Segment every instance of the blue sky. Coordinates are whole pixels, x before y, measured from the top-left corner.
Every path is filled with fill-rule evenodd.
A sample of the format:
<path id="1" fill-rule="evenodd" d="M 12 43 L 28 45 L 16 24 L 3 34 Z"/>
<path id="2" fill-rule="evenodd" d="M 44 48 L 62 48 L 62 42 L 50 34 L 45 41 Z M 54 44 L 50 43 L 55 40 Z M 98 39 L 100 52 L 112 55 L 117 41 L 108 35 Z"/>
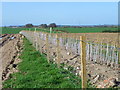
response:
<path id="1" fill-rule="evenodd" d="M 3 26 L 6 25 L 25 25 L 23 24 L 31 23 L 35 25 L 39 25 L 43 23 L 47 24 L 54 23 L 58 24 L 59 25 L 86 25 L 111 24 L 118 24 L 118 3 L 116 2 L 3 2 L 2 5 L 2 18 Z"/>

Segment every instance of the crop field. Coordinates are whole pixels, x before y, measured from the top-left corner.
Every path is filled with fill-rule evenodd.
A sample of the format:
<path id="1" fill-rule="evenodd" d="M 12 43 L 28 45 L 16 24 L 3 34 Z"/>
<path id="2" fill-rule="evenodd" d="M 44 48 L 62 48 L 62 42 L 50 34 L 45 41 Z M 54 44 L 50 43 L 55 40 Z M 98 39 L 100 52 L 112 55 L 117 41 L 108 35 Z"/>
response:
<path id="1" fill-rule="evenodd" d="M 14 28 L 10 28 L 6 27 L 8 28 L 0 28 L 1 35 L 2 34 L 14 34 L 18 33 L 22 30 L 24 29 L 22 28 L 16 28 L 18 29 Z"/>
<path id="2" fill-rule="evenodd" d="M 59 27 L 61 28 L 57 27 L 59 28 L 55 28 L 53 29 L 65 31 L 71 33 L 91 33 L 104 32 L 117 32 L 118 30 L 118 28 L 112 27 L 89 27 L 75 28 L 67 28 Z"/>
<path id="3" fill-rule="evenodd" d="M 3 35 L 4 34 L 16 34 L 20 32 L 22 30 L 28 30 L 25 28 L 14 28 L 4 27 L 0 29 Z"/>
<path id="4" fill-rule="evenodd" d="M 4 27 L 2 28 L 0 28 L 1 35 L 2 34 L 16 34 L 23 30 L 34 31 L 35 31 L 35 28 L 13 28 L 5 27 L 7 28 Z M 42 28 L 36 28 L 36 31 L 40 31 L 49 32 L 49 28 L 44 28 L 46 29 Z M 51 33 L 56 33 L 58 31 L 54 31 Z"/>
<path id="5" fill-rule="evenodd" d="M 97 33 L 101 32 L 99 33 L 104 32 L 118 32 L 118 28 L 112 27 L 90 27 L 92 28 L 88 27 L 76 28 L 68 28 L 70 27 L 65 28 L 61 27 L 56 27 L 55 29 L 54 27 L 52 33 L 64 32 L 73 33 Z M 3 27 L 4 28 L 0 28 L 0 32 L 3 32 L 0 34 L 14 34 L 18 33 L 23 30 L 25 30 L 34 31 L 35 29 L 35 28 L 17 28 Z M 39 31 L 50 32 L 49 29 L 50 28 L 37 28 L 36 27 L 36 31 Z"/>

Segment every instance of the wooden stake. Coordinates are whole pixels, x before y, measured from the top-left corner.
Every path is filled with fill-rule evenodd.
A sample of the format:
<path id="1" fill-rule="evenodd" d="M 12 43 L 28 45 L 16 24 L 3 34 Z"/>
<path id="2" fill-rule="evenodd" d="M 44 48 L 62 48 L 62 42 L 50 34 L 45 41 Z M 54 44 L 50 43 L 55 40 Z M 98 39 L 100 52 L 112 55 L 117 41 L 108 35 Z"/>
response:
<path id="1" fill-rule="evenodd" d="M 48 34 L 46 34 L 46 44 L 47 56 L 48 64 L 49 62 L 49 58 L 50 60 L 49 56 L 50 58 L 49 53 L 49 49 L 48 38 Z"/>
<path id="2" fill-rule="evenodd" d="M 36 48 L 35 44 L 36 45 L 35 33 L 35 30 L 34 32 L 34 37 L 33 35 L 34 40 L 33 44 L 35 48 Z"/>
<path id="3" fill-rule="evenodd" d="M 42 46 L 41 37 L 41 33 L 38 34 L 40 35 L 38 40 L 39 44 L 39 50 L 42 55 Z"/>
<path id="4" fill-rule="evenodd" d="M 84 41 L 86 40 L 85 36 L 80 36 L 80 41 L 81 53 L 80 52 L 81 60 L 81 72 L 82 84 L 82 88 L 87 88 L 87 80 L 86 67 L 86 43 Z"/>
<path id="5" fill-rule="evenodd" d="M 59 69 L 60 65 L 60 56 L 59 53 L 60 55 L 59 48 L 59 42 L 60 44 L 59 40 L 59 36 L 60 35 L 56 34 L 57 44 L 57 49 L 56 47 L 57 55 L 57 64 Z"/>
<path id="6" fill-rule="evenodd" d="M 38 52 L 38 34 L 37 32 L 35 38 L 36 36 L 36 49 Z"/>

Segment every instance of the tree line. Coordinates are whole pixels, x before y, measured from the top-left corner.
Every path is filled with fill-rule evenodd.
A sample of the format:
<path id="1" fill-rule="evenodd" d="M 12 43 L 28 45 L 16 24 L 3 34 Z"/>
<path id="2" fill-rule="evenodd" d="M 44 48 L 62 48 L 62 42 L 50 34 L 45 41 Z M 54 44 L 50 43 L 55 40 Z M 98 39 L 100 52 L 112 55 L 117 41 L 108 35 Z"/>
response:
<path id="1" fill-rule="evenodd" d="M 52 23 L 48 25 L 46 24 L 42 24 L 38 26 L 42 28 L 52 27 L 56 27 L 58 26 L 54 23 Z M 26 24 L 25 27 L 30 28 L 35 27 L 33 24 Z"/>

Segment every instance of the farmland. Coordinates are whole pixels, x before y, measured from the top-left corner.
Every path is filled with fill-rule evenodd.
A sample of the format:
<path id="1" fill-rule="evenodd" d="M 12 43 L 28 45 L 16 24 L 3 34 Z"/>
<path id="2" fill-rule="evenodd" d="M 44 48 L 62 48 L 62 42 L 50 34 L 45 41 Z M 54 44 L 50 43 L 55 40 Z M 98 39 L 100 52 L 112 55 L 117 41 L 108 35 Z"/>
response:
<path id="1" fill-rule="evenodd" d="M 89 27 L 75 28 L 67 28 L 59 27 L 61 28 L 57 27 L 59 28 L 55 28 L 53 29 L 61 30 L 71 33 L 92 33 L 103 32 L 107 31 L 105 32 L 112 31 L 118 31 L 118 28 L 106 27 Z"/>
<path id="2" fill-rule="evenodd" d="M 23 30 L 34 31 L 36 29 L 34 28 L 13 28 L 5 27 L 7 28 L 4 27 L 0 29 L 2 34 L 16 34 Z M 49 28 L 44 28 L 46 29 L 42 28 L 36 28 L 37 31 L 40 31 L 49 32 Z M 51 32 L 54 33 L 56 33 L 56 31 Z"/>
<path id="3" fill-rule="evenodd" d="M 88 80 L 91 80 L 93 85 L 99 86 L 99 83 L 103 83 L 103 79 L 104 80 L 114 77 L 117 78 L 117 71 L 114 70 L 114 72 L 113 72 L 114 66 L 111 62 L 116 60 L 117 63 L 118 59 L 118 51 L 117 53 L 113 50 L 117 48 L 115 47 L 111 47 L 111 45 L 117 44 L 118 40 L 118 33 L 104 33 L 102 32 L 109 31 L 116 31 L 119 29 L 115 28 L 101 27 L 97 27 L 89 28 L 91 27 L 73 28 L 63 28 L 61 27 L 57 28 L 53 28 L 52 34 L 50 34 L 49 28 L 36 28 L 36 33 L 31 31 L 35 31 L 35 28 L 8 28 L 8 27 L 2 29 L 2 34 L 16 34 L 21 31 L 24 33 L 22 33 L 27 39 L 24 38 L 23 52 L 21 54 L 20 58 L 23 62 L 19 63 L 17 67 L 20 72 L 15 73 L 11 74 L 10 75 L 9 79 L 4 82 L 3 85 L 4 88 L 27 88 L 29 84 L 32 88 L 61 88 L 81 88 L 81 78 L 77 77 L 80 73 L 81 71 L 81 67 L 80 69 L 81 64 L 79 61 L 81 60 L 79 56 L 77 58 L 73 56 L 80 55 L 80 40 L 79 42 L 80 36 L 86 36 L 88 42 L 89 40 L 90 42 L 87 46 L 88 50 L 86 50 L 88 56 L 86 57 L 93 61 L 99 61 L 100 58 L 102 62 L 93 65 L 93 62 L 89 61 L 88 61 L 86 65 L 88 70 L 87 74 L 88 74 L 92 75 L 88 77 Z M 64 45 L 60 47 L 60 61 L 64 67 L 60 68 L 57 68 L 56 62 L 58 54 L 56 51 L 57 49 L 56 42 L 56 33 L 60 32 L 61 33 L 57 35 L 61 36 L 59 38 L 60 45 Z M 102 78 L 100 77 L 100 81 L 95 81 L 96 77 L 101 76 L 100 75 L 104 77 Z M 108 64 L 106 62 L 108 59 L 109 63 L 108 61 L 109 67 L 108 65 L 104 66 L 100 65 L 101 63 L 102 65 L 105 60 L 105 64 Z M 46 35 L 48 34 L 49 36 L 48 40 L 47 42 Z M 47 48 L 47 44 L 45 43 L 49 43 L 49 45 L 50 49 Z M 50 58 L 50 63 L 47 63 L 48 58 Z M 101 43 L 102 40 L 102 44 L 106 45 L 108 46 L 102 46 Z M 113 69 L 109 68 L 110 66 L 113 67 Z M 106 69 L 107 73 L 104 73 Z M 89 88 L 92 85 L 88 85 Z M 97 42 L 99 44 L 94 44 Z M 47 33 L 43 33 L 45 32 L 49 32 Z M 110 52 L 112 53 L 108 53 L 108 51 Z M 93 70 L 93 66 L 95 67 Z M 108 74 L 112 73 L 111 75 Z M 67 68 L 67 70 L 64 69 Z M 26 77 L 23 76 L 26 75 Z M 38 32 L 41 31 L 43 32 Z M 50 54 L 47 53 L 49 52 Z M 62 74 L 60 73 L 63 72 Z M 25 82 L 27 83 L 22 83 Z M 109 86 L 104 86 L 107 87 Z"/>
<path id="4" fill-rule="evenodd" d="M 80 57 L 82 53 L 80 53 L 81 51 L 80 36 L 83 36 L 84 34 L 83 35 L 78 33 L 77 34 L 71 33 L 65 33 L 53 34 L 36 31 L 37 32 L 29 31 L 22 31 L 21 33 L 30 41 L 32 42 L 34 47 L 36 47 L 36 50 L 40 51 L 42 53 L 46 53 L 47 55 L 48 62 L 52 61 L 58 64 L 58 68 L 61 64 L 64 64 L 64 68 L 67 68 L 67 70 L 70 66 L 72 72 L 76 75 L 81 75 L 80 70 L 81 72 L 81 59 L 79 56 L 80 54 Z M 87 67 L 87 74 L 89 74 L 91 75 L 87 77 L 94 86 L 94 83 L 97 87 L 101 87 L 99 85 L 100 83 L 102 84 L 103 82 L 104 84 L 103 79 L 109 79 L 113 78 L 113 76 L 117 78 L 118 76 L 117 72 L 118 68 L 117 68 L 118 62 L 118 50 L 116 47 L 109 44 L 105 41 L 97 44 L 93 42 L 86 42 L 82 41 L 87 44 L 84 47 L 88 48 L 83 50 L 85 50 L 87 55 L 86 57 L 87 63 L 85 64 Z M 109 38 L 108 36 L 112 36 L 111 41 L 112 39 L 112 38 L 116 36 L 115 33 L 106 33 L 106 34 L 100 33 L 100 34 L 101 37 L 106 37 L 107 34 L 107 39 L 109 40 Z M 89 38 L 93 36 L 93 40 L 95 36 L 96 37 L 98 37 L 93 34 L 89 33 L 89 34 L 87 33 Z M 94 75 L 95 77 L 99 77 L 102 75 L 103 77 L 103 78 L 100 78 L 96 81 L 95 79 L 94 81 Z M 108 87 L 112 85 L 108 82 L 108 86 L 104 86 L 104 87 Z M 116 70 L 113 71 L 113 69 L 116 69 Z M 103 72 L 108 71 L 105 73 Z M 104 40 L 103 38 L 102 42 Z M 97 34 L 96 32 L 95 34 Z M 57 38 L 56 36 L 57 34 Z M 96 39 L 95 41 L 97 41 Z M 117 53 L 116 51 L 117 49 Z M 94 65 L 94 69 L 93 67 Z M 102 36 L 101 35 L 102 34 Z"/>
<path id="5" fill-rule="evenodd" d="M 68 33 L 78 33 L 76 34 L 78 37 L 78 39 L 80 35 L 86 35 L 89 40 L 100 42 L 104 39 L 105 42 L 113 42 L 117 44 L 120 38 L 117 32 L 118 32 L 118 28 L 114 27 L 86 27 L 78 28 L 66 27 L 68 28 L 60 27 L 56 27 L 55 29 L 54 27 L 51 33 L 65 33 L 63 32 Z M 34 31 L 35 31 L 35 30 L 34 26 L 33 28 L 16 28 L 2 27 L 4 28 L 0 29 L 2 32 L 2 34 L 16 34 L 23 30 Z M 36 31 L 41 31 L 50 33 L 48 32 L 50 32 L 49 28 L 36 28 Z M 110 32 L 112 33 L 109 33 Z M 97 38 L 94 38 L 95 37 Z"/>
<path id="6" fill-rule="evenodd" d="M 118 30 L 118 28 L 114 27 L 88 27 L 76 28 L 72 28 L 66 27 L 68 28 L 59 27 L 55 27 L 57 28 L 53 28 L 53 32 L 51 33 L 55 33 L 59 31 L 60 29 L 60 33 L 62 30 L 63 32 L 74 33 L 96 33 L 101 32 L 99 33 L 106 32 L 117 32 Z M 36 29 L 34 28 L 17 28 L 3 27 L 4 28 L 0 28 L 0 29 L 3 35 L 4 34 L 14 34 L 18 33 L 22 30 L 28 30 L 33 31 Z M 38 28 L 35 30 L 40 31 L 42 31 L 49 32 L 49 28 Z"/>
<path id="7" fill-rule="evenodd" d="M 60 2 L 36 2 L 38 1 L 30 2 L 28 1 L 24 2 L 20 1 L 16 2 L 5 2 L 3 0 L 2 7 L 2 16 L 1 20 L 2 20 L 0 28 L 0 90 L 8 88 L 12 89 L 27 88 L 36 89 L 36 88 L 40 89 L 44 88 L 69 89 L 69 88 L 86 90 L 91 88 L 92 89 L 97 89 L 101 88 L 111 90 L 113 89 L 120 90 L 120 22 L 118 15 L 119 8 L 118 2 L 88 2 L 90 1 L 84 2 L 75 2 L 77 1 L 72 2 L 68 0 L 64 2 L 58 1 Z"/>

